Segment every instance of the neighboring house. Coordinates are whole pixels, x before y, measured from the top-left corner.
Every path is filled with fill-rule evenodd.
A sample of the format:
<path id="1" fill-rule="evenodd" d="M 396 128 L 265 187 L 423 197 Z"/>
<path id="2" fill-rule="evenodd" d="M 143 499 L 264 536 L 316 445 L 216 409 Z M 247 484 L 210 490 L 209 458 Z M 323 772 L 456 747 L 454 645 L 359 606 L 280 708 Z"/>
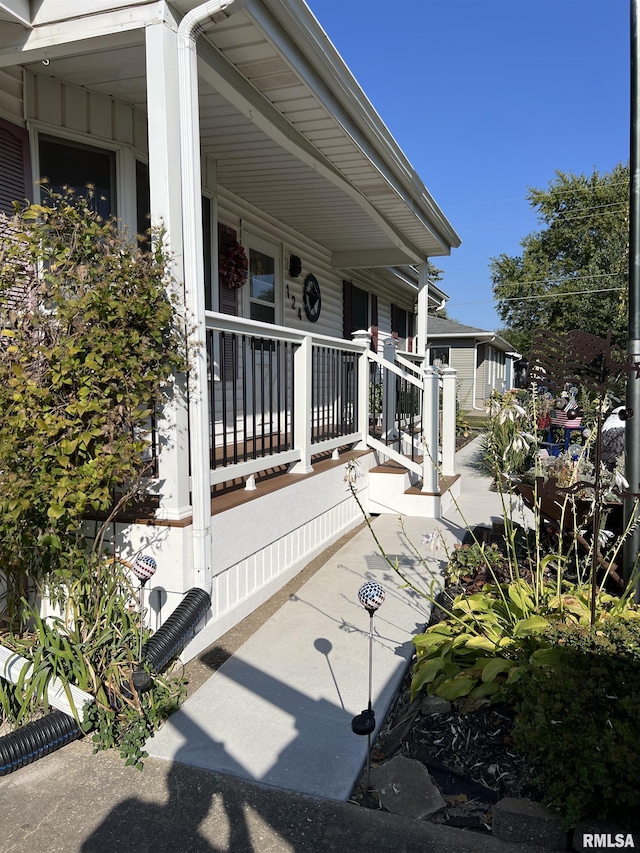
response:
<path id="1" fill-rule="evenodd" d="M 357 451 L 365 473 L 358 485 L 366 501 L 369 469 L 385 457 L 400 459 L 428 497 L 429 512 L 440 512 L 441 483 L 415 451 L 425 392 L 438 401 L 438 376 L 405 364 L 391 365 L 379 355 L 388 339 L 416 358 L 416 340 L 426 341 L 427 306 L 441 303 L 443 292 L 429 287 L 426 259 L 447 254 L 461 242 L 302 0 L 219 0 L 199 5 L 195 0 L 8 0 L 0 4 L 0 208 L 9 211 L 12 199 L 38 198 L 37 178 L 47 177 L 52 187 L 95 185 L 105 215 L 115 214 L 131 232 L 143 232 L 151 221 L 163 225 L 199 348 L 188 391 L 157 426 L 155 505 L 117 522 L 112 536 L 125 556 L 142 550 L 155 554 L 159 566 L 150 598 L 154 628 L 161 623 L 193 585 L 210 590 L 214 604 L 206 626 L 186 654 L 192 656 L 266 599 L 326 546 L 359 520 L 359 512 L 343 481 L 345 462 Z M 426 442 L 451 474 L 453 425 L 448 408 L 440 444 L 436 417 L 429 420 Z M 238 288 L 236 259 L 243 249 L 248 259 L 248 282 Z M 368 389 L 371 376 L 382 394 L 372 402 Z M 351 340 L 362 329 L 365 340 Z"/>
<path id="2" fill-rule="evenodd" d="M 509 342 L 496 333 L 464 325 L 448 319 L 430 315 L 428 322 L 428 339 L 429 363 L 438 366 L 449 366 L 457 371 L 457 392 L 459 405 L 466 411 L 484 411 L 493 391 L 502 392 L 513 387 L 516 381 L 514 366 L 521 358 Z"/>

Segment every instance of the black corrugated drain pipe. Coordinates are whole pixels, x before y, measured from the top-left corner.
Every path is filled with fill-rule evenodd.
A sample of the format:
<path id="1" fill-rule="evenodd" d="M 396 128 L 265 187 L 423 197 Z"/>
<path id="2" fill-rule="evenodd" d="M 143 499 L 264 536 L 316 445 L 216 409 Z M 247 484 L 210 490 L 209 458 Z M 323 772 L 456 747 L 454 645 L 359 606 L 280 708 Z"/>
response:
<path id="1" fill-rule="evenodd" d="M 195 631 L 199 623 L 211 606 L 211 596 L 200 587 L 194 587 L 186 593 L 185 597 L 159 629 L 145 644 L 142 651 L 142 657 L 154 672 L 161 673 L 168 665 L 183 649 Z M 139 670 L 133 673 L 133 682 L 137 692 L 143 692 L 151 686 L 151 678 L 145 670 Z"/>
<path id="2" fill-rule="evenodd" d="M 74 718 L 58 709 L 7 734 L 0 738 L 0 777 L 13 772 L 61 748 L 82 735 L 81 728 Z M 143 647 L 143 656 L 155 673 L 161 673 L 175 656 L 179 654 L 195 631 L 199 623 L 211 606 L 211 597 L 202 589 L 197 587 L 188 591 L 183 600 L 166 621 Z M 133 681 L 138 693 L 148 689 L 152 679 L 145 670 L 133 672 Z"/>
<path id="3" fill-rule="evenodd" d="M 31 722 L 0 738 L 0 776 L 4 776 L 57 750 L 81 736 L 82 732 L 76 720 L 61 711 L 55 710 L 36 720 Z"/>

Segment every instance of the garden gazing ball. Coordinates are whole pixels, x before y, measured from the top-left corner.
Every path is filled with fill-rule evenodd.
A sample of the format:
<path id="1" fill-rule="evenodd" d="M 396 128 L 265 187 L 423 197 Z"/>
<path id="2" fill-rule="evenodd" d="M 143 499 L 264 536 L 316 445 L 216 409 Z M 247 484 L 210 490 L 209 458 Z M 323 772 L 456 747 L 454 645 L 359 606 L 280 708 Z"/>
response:
<path id="1" fill-rule="evenodd" d="M 132 565 L 132 570 L 138 579 L 143 583 L 153 576 L 157 568 L 157 564 L 155 559 L 148 555 L 138 555 Z"/>
<path id="2" fill-rule="evenodd" d="M 358 597 L 362 605 L 369 611 L 375 611 L 381 606 L 385 598 L 385 592 L 381 585 L 376 582 L 370 581 L 366 581 L 360 588 L 358 592 Z"/>

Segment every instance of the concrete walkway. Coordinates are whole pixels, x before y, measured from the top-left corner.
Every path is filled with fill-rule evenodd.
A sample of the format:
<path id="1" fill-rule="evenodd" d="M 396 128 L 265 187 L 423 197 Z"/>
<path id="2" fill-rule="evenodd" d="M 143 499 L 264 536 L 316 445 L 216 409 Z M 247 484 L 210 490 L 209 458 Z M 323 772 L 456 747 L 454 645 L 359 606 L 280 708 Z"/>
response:
<path id="1" fill-rule="evenodd" d="M 431 615 L 431 603 L 409 589 L 401 589 L 402 581 L 383 558 L 369 528 L 363 529 L 344 546 L 195 693 L 146 746 L 152 757 L 226 774 L 282 789 L 338 801 L 347 800 L 366 759 L 367 738 L 352 734 L 351 719 L 368 706 L 369 616 L 356 597 L 360 586 L 366 580 L 378 581 L 386 591 L 386 600 L 374 618 L 373 703 L 377 724 L 381 725 L 405 673 L 413 651 L 412 636 L 421 631 Z M 423 590 L 437 592 L 446 560 L 446 548 L 432 549 L 421 544 L 423 535 L 439 530 L 449 548 L 463 537 L 467 526 L 502 518 L 500 496 L 489 491 L 490 480 L 479 475 L 473 461 L 477 456 L 477 439 L 457 454 L 457 468 L 463 479 L 461 500 L 439 521 L 381 516 L 374 519 L 371 527 L 386 553 L 411 583 Z"/>
<path id="2" fill-rule="evenodd" d="M 372 810 L 344 802 L 365 760 L 366 740 L 350 733 L 350 718 L 367 706 L 368 615 L 357 602 L 357 591 L 364 578 L 377 578 L 387 590 L 387 598 L 375 620 L 374 706 L 380 723 L 407 666 L 412 634 L 428 619 L 429 605 L 399 589 L 395 575 L 381 561 L 368 531 L 363 531 L 312 577 L 186 704 L 147 745 L 155 758 L 146 759 L 142 773 L 124 763 L 115 750 L 93 754 L 89 737 L 70 745 L 0 780 L 2 811 L 1 853 L 30 853 L 35 849 L 57 853 L 337 853 L 544 853 L 543 848 L 504 842 L 490 836 Z M 458 454 L 458 467 L 464 478 L 461 511 L 472 525 L 501 515 L 499 497 L 488 491 L 488 481 L 477 477 L 472 464 L 473 443 Z M 414 577 L 417 563 L 394 518 L 378 518 L 373 526 L 390 551 Z M 419 543 L 423 534 L 439 528 L 451 543 L 464 534 L 458 512 L 452 509 L 440 523 L 406 520 L 407 532 Z M 429 553 L 427 576 L 439 572 L 445 554 Z"/>

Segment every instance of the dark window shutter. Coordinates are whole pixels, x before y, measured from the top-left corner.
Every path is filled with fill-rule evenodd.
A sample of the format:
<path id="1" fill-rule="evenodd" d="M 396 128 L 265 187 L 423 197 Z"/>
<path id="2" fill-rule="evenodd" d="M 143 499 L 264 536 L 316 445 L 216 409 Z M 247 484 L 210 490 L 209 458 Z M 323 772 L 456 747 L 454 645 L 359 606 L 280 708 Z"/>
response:
<path id="1" fill-rule="evenodd" d="M 29 140 L 27 131 L 0 118 L 0 210 L 8 215 L 12 214 L 12 201 L 21 201 L 31 196 L 32 189 L 29 150 Z"/>
<path id="2" fill-rule="evenodd" d="M 370 298 L 371 302 L 371 334 L 372 338 L 371 343 L 371 347 L 374 352 L 378 351 L 379 324 L 378 317 L 378 300 L 377 295 L 371 294 Z"/>
<path id="3" fill-rule="evenodd" d="M 391 306 L 391 329 L 392 335 L 397 337 L 398 327 L 398 317 L 397 306 L 392 303 Z"/>
<path id="4" fill-rule="evenodd" d="M 407 320 L 408 322 L 408 351 L 413 353 L 414 341 L 413 342 L 414 335 L 414 324 L 415 316 L 413 311 L 409 311 Z"/>
<path id="5" fill-rule="evenodd" d="M 353 285 L 351 281 L 343 280 L 343 337 L 346 339 L 351 339 L 352 325 L 352 301 Z"/>
<path id="6" fill-rule="evenodd" d="M 235 338 L 229 333 L 223 333 L 223 352 L 222 379 L 227 380 L 234 380 L 237 376 L 236 351 Z M 238 316 L 238 295 L 236 289 L 227 287 L 219 279 L 219 312 Z M 230 242 L 236 240 L 236 233 L 231 227 L 218 223 L 218 241 L 219 251 Z"/>
<path id="7" fill-rule="evenodd" d="M 379 325 L 378 320 L 378 300 L 377 295 L 371 294 L 370 298 L 371 300 L 371 325 L 376 327 Z"/>
<path id="8" fill-rule="evenodd" d="M 238 312 L 238 297 L 236 289 L 227 287 L 219 280 L 219 312 L 237 316 Z M 219 252 L 227 244 L 236 239 L 236 232 L 232 229 L 219 223 L 218 228 L 218 238 Z"/>

